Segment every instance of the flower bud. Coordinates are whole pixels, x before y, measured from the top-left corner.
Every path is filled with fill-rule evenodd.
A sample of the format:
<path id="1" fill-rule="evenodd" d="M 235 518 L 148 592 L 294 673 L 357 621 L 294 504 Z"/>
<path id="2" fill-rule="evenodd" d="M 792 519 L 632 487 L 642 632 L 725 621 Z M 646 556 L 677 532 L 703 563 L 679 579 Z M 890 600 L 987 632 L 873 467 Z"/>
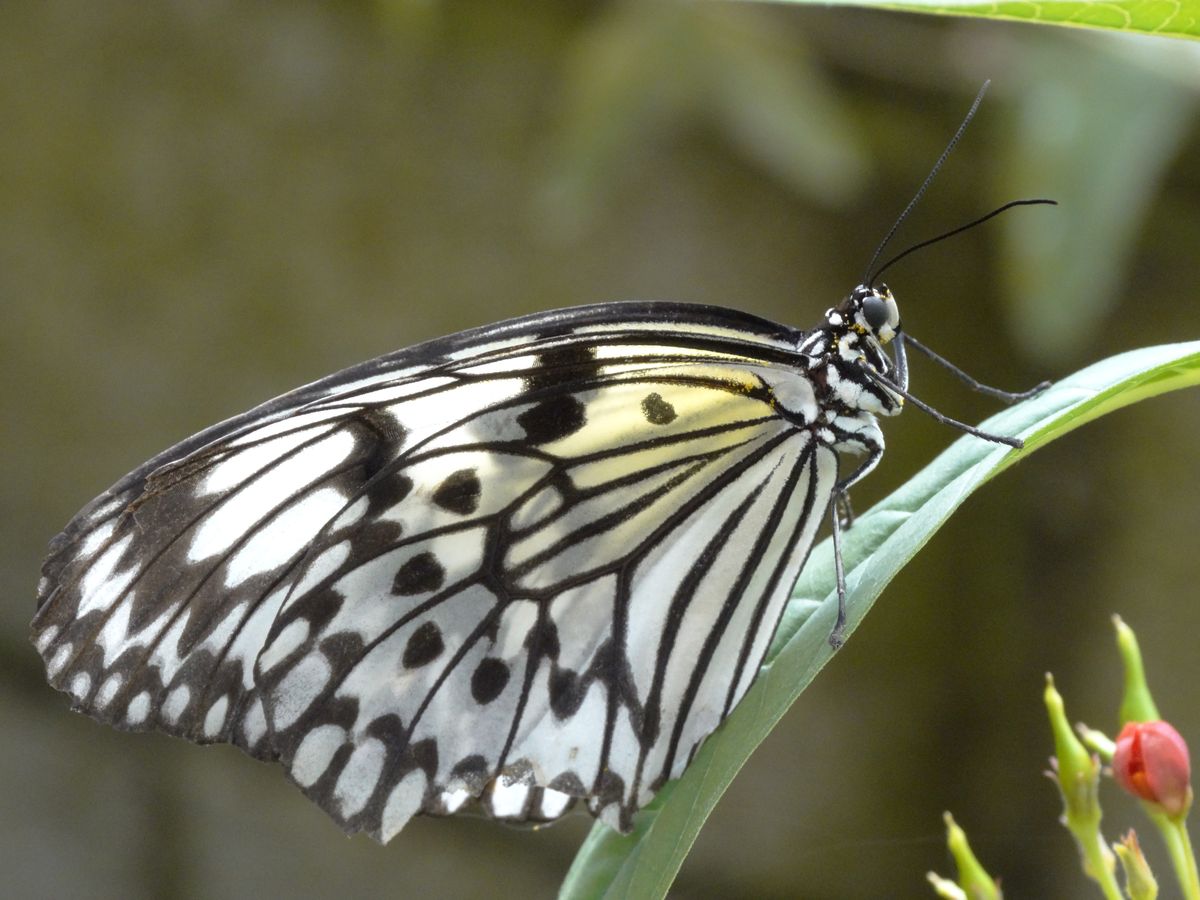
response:
<path id="1" fill-rule="evenodd" d="M 1125 877 L 1125 890 L 1130 900 L 1154 900 L 1158 894 L 1158 884 L 1141 849 L 1135 832 L 1131 828 L 1120 842 L 1113 844 L 1112 848 L 1121 862 Z"/>
<path id="2" fill-rule="evenodd" d="M 1186 743 L 1172 726 L 1162 721 L 1128 722 L 1118 736 L 1112 762 L 1114 777 L 1125 790 L 1143 800 L 1158 807 L 1170 817 L 1177 818 L 1186 813 L 1191 801 L 1189 752 Z"/>
<path id="3" fill-rule="evenodd" d="M 954 859 L 958 873 L 958 886 L 962 892 L 962 896 L 974 900 L 1002 900 L 1002 894 L 998 883 L 988 874 L 972 851 L 965 832 L 954 820 L 950 813 L 946 812 L 943 817 L 947 830 L 947 845 Z M 949 898 L 954 894 L 942 894 Z M 938 884 L 931 880 L 937 890 Z"/>

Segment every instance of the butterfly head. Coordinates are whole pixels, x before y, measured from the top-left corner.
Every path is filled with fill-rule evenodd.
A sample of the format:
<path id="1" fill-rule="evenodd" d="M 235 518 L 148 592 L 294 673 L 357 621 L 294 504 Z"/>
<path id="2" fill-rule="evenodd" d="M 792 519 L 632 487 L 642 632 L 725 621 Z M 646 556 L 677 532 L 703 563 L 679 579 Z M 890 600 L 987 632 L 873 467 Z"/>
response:
<path id="1" fill-rule="evenodd" d="M 898 307 L 892 294 L 885 284 L 876 286 L 859 285 L 837 306 L 827 312 L 826 317 L 829 328 L 835 332 L 852 333 L 864 338 L 872 339 L 882 346 L 892 341 L 899 331 L 900 319 Z"/>

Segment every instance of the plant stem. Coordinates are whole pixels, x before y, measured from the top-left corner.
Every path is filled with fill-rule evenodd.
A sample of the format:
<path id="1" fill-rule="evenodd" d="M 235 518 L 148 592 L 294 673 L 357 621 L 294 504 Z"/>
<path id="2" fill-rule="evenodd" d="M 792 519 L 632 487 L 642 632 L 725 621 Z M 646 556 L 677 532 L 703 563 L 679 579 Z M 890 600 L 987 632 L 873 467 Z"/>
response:
<path id="1" fill-rule="evenodd" d="M 1188 900 L 1200 900 L 1200 874 L 1198 874 L 1196 858 L 1187 832 L 1184 818 L 1173 819 L 1161 813 L 1151 813 L 1151 817 L 1162 835 L 1168 850 L 1182 894 Z"/>
<path id="2" fill-rule="evenodd" d="M 1107 900 L 1124 900 L 1114 873 L 1114 860 L 1098 828 L 1085 826 L 1080 828 L 1071 827 L 1083 857 L 1085 873 L 1099 885 Z"/>

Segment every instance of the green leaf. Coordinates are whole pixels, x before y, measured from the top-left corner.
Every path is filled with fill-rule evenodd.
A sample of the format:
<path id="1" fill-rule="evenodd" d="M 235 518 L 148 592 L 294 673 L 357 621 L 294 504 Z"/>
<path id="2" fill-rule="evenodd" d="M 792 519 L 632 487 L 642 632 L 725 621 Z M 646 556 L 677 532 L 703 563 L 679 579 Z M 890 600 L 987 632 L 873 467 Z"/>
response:
<path id="1" fill-rule="evenodd" d="M 759 677 L 723 725 L 703 745 L 682 778 L 668 784 L 637 817 L 635 832 L 624 837 L 597 823 L 581 849 L 563 885 L 560 898 L 664 897 L 707 816 L 742 765 L 833 654 L 827 640 L 835 617 L 836 601 L 831 546 L 828 540 L 815 548 L 801 575 Z M 998 434 L 1023 436 L 1026 446 L 1020 452 L 964 435 L 902 488 L 860 517 L 843 538 L 848 594 L 848 634 L 855 629 L 886 585 L 970 494 L 989 479 L 1042 446 L 1093 419 L 1140 400 L 1200 383 L 1200 341 L 1131 351 L 1090 366 L 1031 399 L 990 419 L 983 427 Z"/>
<path id="2" fill-rule="evenodd" d="M 747 5 L 617 3 L 598 14 L 567 49 L 563 65 L 561 119 L 551 140 L 550 175 L 542 196 L 543 210 L 557 230 L 577 228 L 601 206 L 634 156 L 644 155 L 646 146 L 668 139 L 679 129 L 710 127 L 723 135 L 746 156 L 806 196 L 828 205 L 843 203 L 861 188 L 869 162 L 852 122 L 794 34 L 781 32 L 775 18 Z"/>
<path id="3" fill-rule="evenodd" d="M 869 0 L 857 0 L 846 5 L 948 15 L 966 16 L 1112 30 L 1153 35 L 1200 39 L 1200 3 L 1195 0 L 1109 0 L 1098 2 L 1085 0 L 1037 2 L 978 2 L 974 0 L 911 0 L 907 2 L 873 2 Z M 828 0 L 777 0 L 781 2 L 829 4 Z"/>

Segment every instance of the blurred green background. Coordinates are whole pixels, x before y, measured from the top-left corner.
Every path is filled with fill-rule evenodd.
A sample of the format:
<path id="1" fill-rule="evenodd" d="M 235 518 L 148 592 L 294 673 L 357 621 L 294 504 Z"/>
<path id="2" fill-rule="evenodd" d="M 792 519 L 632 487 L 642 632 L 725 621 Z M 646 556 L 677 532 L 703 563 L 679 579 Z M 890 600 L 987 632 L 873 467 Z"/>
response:
<path id="1" fill-rule="evenodd" d="M 995 82 L 978 118 L 898 240 L 896 250 L 1019 196 L 1054 196 L 1062 207 L 1024 210 L 907 260 L 888 274 L 910 331 L 984 380 L 1017 389 L 1133 346 L 1197 338 L 1200 326 L 1196 260 L 1200 239 L 1196 45 L 1058 29 L 839 9 L 629 2 L 124 3 L 9 0 L 0 9 L 0 342 L 5 470 L 0 492 L 0 864 L 6 897 L 549 896 L 591 823 L 583 814 L 536 832 L 476 819 L 417 820 L 385 849 L 362 837 L 348 840 L 277 771 L 228 748 L 202 749 L 157 735 L 123 735 L 68 712 L 66 698 L 48 688 L 26 634 L 43 547 L 81 505 L 150 455 L 208 424 L 340 367 L 443 333 L 535 310 L 614 299 L 674 299 L 721 304 L 805 326 L 856 283 L 875 245 L 927 172 L 985 77 Z M 1108 616 L 1119 610 L 1140 634 L 1160 706 L 1187 736 L 1200 741 L 1197 687 L 1200 394 L 1184 392 L 1131 408 L 1053 445 L 976 496 L 886 592 L 876 610 L 754 757 L 712 818 L 674 888 L 676 897 L 929 897 L 924 872 L 948 869 L 940 813 L 951 808 L 1011 897 L 1090 897 L 1043 771 L 1051 746 L 1039 701 L 1044 671 L 1054 670 L 1071 716 L 1114 731 L 1119 675 Z M 909 477 L 956 436 L 913 411 L 887 425 L 886 462 L 854 496 L 861 510 Z M 994 408 L 918 358 L 913 389 L 948 414 L 976 422 Z M 1132 804 L 1107 802 L 1109 836 L 1140 821 Z"/>

